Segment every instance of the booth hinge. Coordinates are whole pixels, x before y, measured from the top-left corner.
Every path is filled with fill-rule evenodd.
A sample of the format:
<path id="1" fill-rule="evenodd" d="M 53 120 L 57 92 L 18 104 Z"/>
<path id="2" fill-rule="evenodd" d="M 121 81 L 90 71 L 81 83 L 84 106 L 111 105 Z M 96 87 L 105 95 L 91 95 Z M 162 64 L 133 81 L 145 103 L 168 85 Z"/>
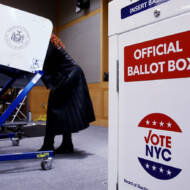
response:
<path id="1" fill-rule="evenodd" d="M 117 60 L 116 63 L 116 91 L 119 92 L 119 60 Z"/>
<path id="2" fill-rule="evenodd" d="M 118 181 L 116 184 L 116 190 L 119 190 Z"/>

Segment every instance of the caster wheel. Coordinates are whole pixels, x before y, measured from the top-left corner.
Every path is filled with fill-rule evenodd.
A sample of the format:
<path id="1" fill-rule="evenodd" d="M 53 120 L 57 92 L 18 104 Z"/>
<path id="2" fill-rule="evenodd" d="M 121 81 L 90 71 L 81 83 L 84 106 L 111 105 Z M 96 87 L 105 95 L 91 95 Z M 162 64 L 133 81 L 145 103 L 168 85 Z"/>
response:
<path id="1" fill-rule="evenodd" d="M 53 158 L 49 157 L 49 158 L 42 160 L 41 164 L 41 168 L 44 170 L 48 170 L 52 169 L 52 166 Z"/>
<path id="2" fill-rule="evenodd" d="M 19 146 L 20 139 L 18 138 L 12 138 L 11 141 L 12 141 L 12 145 L 15 146 Z"/>

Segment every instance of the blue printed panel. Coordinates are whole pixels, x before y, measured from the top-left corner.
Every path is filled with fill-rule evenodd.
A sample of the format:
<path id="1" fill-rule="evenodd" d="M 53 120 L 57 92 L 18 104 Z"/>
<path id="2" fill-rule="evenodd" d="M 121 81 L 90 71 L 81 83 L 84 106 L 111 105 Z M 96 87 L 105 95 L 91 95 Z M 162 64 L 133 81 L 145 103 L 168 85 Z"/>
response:
<path id="1" fill-rule="evenodd" d="M 158 179 L 163 180 L 168 180 L 173 178 L 177 176 L 181 171 L 181 169 L 172 167 L 170 166 L 165 165 L 155 162 L 141 158 L 138 158 L 140 163 L 141 163 L 142 166 L 146 171 L 147 172 L 152 176 Z"/>
<path id="2" fill-rule="evenodd" d="M 168 1 L 170 0 L 141 0 L 137 2 L 125 7 L 121 9 L 121 19 L 124 19 L 128 17 L 141 12 L 151 8 L 159 5 Z"/>

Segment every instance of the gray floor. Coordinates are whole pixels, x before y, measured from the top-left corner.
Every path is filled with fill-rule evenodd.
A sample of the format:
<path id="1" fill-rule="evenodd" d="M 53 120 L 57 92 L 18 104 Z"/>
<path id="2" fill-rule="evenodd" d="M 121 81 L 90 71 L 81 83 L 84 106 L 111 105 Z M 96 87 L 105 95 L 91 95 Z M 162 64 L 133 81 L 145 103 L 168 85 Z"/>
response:
<path id="1" fill-rule="evenodd" d="M 55 156 L 53 163 L 53 169 L 46 171 L 42 170 L 40 166 L 40 160 L 26 160 L 22 161 L 0 162 L 0 189 L 3 190 L 50 190 L 48 189 L 57 190 L 107 190 L 107 128 L 91 126 L 87 129 L 73 135 L 73 140 L 76 151 L 72 154 L 63 155 Z M 20 145 L 21 146 L 15 147 L 12 146 L 10 141 L 0 141 L 0 154 L 18 152 L 26 152 L 35 151 L 41 147 L 43 141 L 43 137 L 36 137 L 34 138 L 26 138 L 21 140 Z M 56 142 L 55 146 L 59 145 L 61 141 L 61 137 L 57 136 L 55 140 Z"/>

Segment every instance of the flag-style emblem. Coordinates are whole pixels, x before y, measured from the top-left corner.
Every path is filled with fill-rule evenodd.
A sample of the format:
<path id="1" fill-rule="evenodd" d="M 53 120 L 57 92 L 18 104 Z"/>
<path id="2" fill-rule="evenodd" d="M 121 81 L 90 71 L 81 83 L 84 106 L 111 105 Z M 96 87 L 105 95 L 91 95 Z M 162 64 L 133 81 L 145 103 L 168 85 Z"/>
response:
<path id="1" fill-rule="evenodd" d="M 164 134 L 164 131 L 170 131 L 171 133 L 175 132 L 179 133 L 183 133 L 178 125 L 173 119 L 166 115 L 161 113 L 153 113 L 144 117 L 140 122 L 138 126 L 140 128 L 146 128 L 148 131 L 147 135 L 144 137 L 145 147 L 145 158 L 138 157 L 138 159 L 141 165 L 147 173 L 156 178 L 162 180 L 167 180 L 171 179 L 175 177 L 182 171 L 180 168 L 176 167 L 170 166 L 170 162 L 172 159 L 172 136 Z M 162 131 L 163 134 L 157 133 L 157 130 Z"/>

